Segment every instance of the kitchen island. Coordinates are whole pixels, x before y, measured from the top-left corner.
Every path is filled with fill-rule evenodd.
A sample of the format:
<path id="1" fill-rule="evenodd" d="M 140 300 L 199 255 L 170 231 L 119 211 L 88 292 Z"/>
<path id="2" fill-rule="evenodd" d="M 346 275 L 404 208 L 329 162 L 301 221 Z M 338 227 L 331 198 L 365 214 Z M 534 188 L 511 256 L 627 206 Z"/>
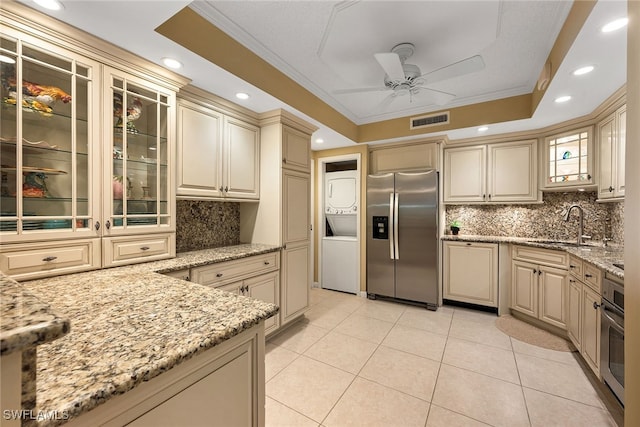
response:
<path id="1" fill-rule="evenodd" d="M 255 408 L 258 414 L 248 414 L 254 425 L 264 413 L 264 320 L 279 312 L 276 305 L 159 274 L 276 251 L 280 247 L 251 244 L 183 253 L 174 259 L 37 280 L 19 284 L 5 279 L 11 286 L 20 288 L 36 302 L 45 302 L 70 322 L 70 332 L 63 336 L 65 320 L 50 320 L 51 325 L 62 323 L 62 332 L 51 342 L 31 342 L 21 348 L 14 344 L 13 352 L 37 347 L 37 373 L 35 377 L 35 407 L 27 408 L 42 419 L 32 421 L 38 425 L 59 425 L 68 421 L 83 424 L 97 419 L 92 417 L 107 402 L 112 409 L 99 415 L 105 418 L 118 417 L 117 410 L 125 414 L 113 424 L 128 422 L 170 399 L 172 395 L 155 396 L 156 402 L 139 410 L 125 408 L 133 393 L 142 390 L 148 395 L 156 393 L 157 389 L 170 389 L 171 385 L 156 382 L 187 365 L 190 375 L 225 355 L 206 356 L 221 347 L 227 352 L 243 347 L 253 359 L 249 381 L 258 391 Z M 22 314 L 5 310 L 3 297 L 2 326 L 2 343 L 16 342 L 19 328 L 7 329 L 5 325 L 19 324 L 12 318 Z M 228 346 L 237 336 L 243 339 L 237 346 Z M 210 369 L 199 378 L 192 378 L 192 384 L 214 371 Z M 183 383 L 179 388 L 186 390 L 191 384 Z M 144 403 L 145 398 L 137 395 L 138 403 Z M 118 409 L 113 409 L 112 400 L 117 403 Z M 151 380 L 157 385 L 150 388 Z M 185 412 L 182 417 L 191 415 Z"/>

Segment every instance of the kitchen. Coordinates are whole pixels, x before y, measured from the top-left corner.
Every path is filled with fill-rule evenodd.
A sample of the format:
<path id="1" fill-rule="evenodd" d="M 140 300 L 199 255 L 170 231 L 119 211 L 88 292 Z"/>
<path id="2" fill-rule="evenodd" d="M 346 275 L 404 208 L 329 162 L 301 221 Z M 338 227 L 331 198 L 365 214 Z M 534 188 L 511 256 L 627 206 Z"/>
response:
<path id="1" fill-rule="evenodd" d="M 243 221 L 250 217 L 250 223 L 256 223 L 269 224 L 269 218 L 275 215 L 286 214 L 286 212 L 280 212 L 280 208 L 264 206 L 263 201 L 258 204 L 251 202 L 246 202 L 240 203 L 240 206 L 234 205 L 235 202 L 218 203 L 213 205 L 207 205 L 208 202 L 193 202 L 181 199 L 176 202 L 175 211 L 172 207 L 168 211 L 172 213 L 175 212 L 178 218 L 182 218 L 189 217 L 196 218 L 210 216 L 203 221 L 211 221 L 211 227 L 203 227 L 203 229 L 210 230 L 213 226 L 219 227 L 221 223 L 228 224 L 230 231 L 222 230 L 211 233 L 211 237 L 224 239 L 228 236 L 228 240 L 220 243 L 224 245 L 250 241 L 272 243 L 279 246 L 282 242 L 281 235 L 289 231 L 271 227 L 277 229 L 269 229 L 270 227 L 256 227 L 252 230 L 243 227 Z M 250 111 L 244 111 L 241 107 L 239 113 L 235 106 L 224 105 L 223 101 L 216 101 L 214 108 L 208 108 L 207 113 L 203 115 L 195 114 L 184 117 L 190 118 L 196 121 L 202 119 L 205 125 L 218 121 L 225 124 L 229 127 L 220 126 L 220 131 L 224 133 L 225 129 L 230 129 L 228 133 L 237 132 L 239 138 L 250 136 L 252 127 L 247 125 L 256 126 L 256 123 L 260 124 L 261 131 L 263 136 L 270 132 L 273 138 L 274 144 L 277 144 L 277 135 L 285 129 L 293 131 L 290 133 L 296 136 L 305 135 L 309 136 L 313 131 L 314 125 L 296 120 L 284 114 L 275 114 L 269 117 L 261 117 Z M 127 255 L 127 250 L 131 249 L 128 244 L 131 238 L 124 233 L 117 234 L 118 228 L 122 227 L 121 223 L 116 223 L 116 220 L 126 219 L 127 220 L 135 219 L 140 222 L 149 220 L 149 215 L 145 216 L 142 212 L 138 211 L 130 212 L 133 216 L 129 219 L 125 213 L 118 211 L 116 206 L 104 207 L 114 215 L 113 226 L 110 232 L 114 233 L 111 240 L 119 252 L 115 252 L 115 255 L 110 255 L 109 260 L 117 266 L 119 261 L 121 266 L 127 262 L 117 258 L 117 256 L 132 256 L 131 254 Z M 291 183 L 291 188 L 298 188 L 304 185 L 305 180 L 309 178 L 309 165 L 304 165 L 304 159 L 301 164 L 294 161 L 286 167 L 280 167 L 282 174 L 278 173 L 276 177 L 261 177 L 260 184 L 260 188 L 280 188 L 280 184 L 275 184 L 276 187 L 270 186 L 270 179 L 277 183 L 286 173 L 287 182 Z M 238 184 L 238 181 L 234 182 L 233 176 L 226 183 L 222 183 L 209 190 L 217 192 L 216 198 L 227 197 L 227 200 L 237 200 L 243 196 L 250 197 L 246 191 L 250 191 L 251 183 L 247 182 L 252 180 L 239 180 L 240 185 L 234 187 L 230 184 Z M 176 221 L 177 230 L 175 248 L 178 253 L 195 249 L 197 248 L 189 245 L 195 243 L 196 240 L 204 237 L 204 232 L 201 230 L 196 232 L 185 238 L 185 232 L 179 228 L 183 223 Z M 472 227 L 482 231 L 486 224 L 474 224 L 470 219 L 476 217 L 473 213 L 469 213 L 462 211 L 462 207 L 457 207 L 453 204 L 453 208 L 447 207 L 446 215 L 463 216 L 463 228 L 463 234 L 471 234 Z M 212 107 L 212 102 L 203 99 L 202 93 L 195 89 L 191 91 L 191 97 L 180 105 L 190 114 L 195 111 L 196 113 L 201 111 L 204 106 Z M 634 206 L 633 202 L 635 194 L 633 184 L 634 184 L 633 175 L 636 171 L 627 168 L 627 187 L 625 197 L 625 204 L 624 215 L 628 216 L 633 213 Z M 309 247 L 309 242 L 305 240 L 306 234 L 301 238 L 292 235 L 293 243 L 291 254 L 299 260 L 308 255 Z M 148 205 L 150 203 L 144 197 L 145 192 L 143 187 L 153 187 L 152 185 L 142 185 L 138 179 L 132 181 L 132 189 L 136 203 L 130 202 L 132 208 L 139 208 L 141 201 Z M 159 233 L 146 233 L 153 238 L 149 242 L 148 246 L 151 248 L 146 251 L 155 251 L 162 252 L 163 248 L 172 246 L 172 242 L 158 238 Z M 198 176 L 196 175 L 191 177 L 194 181 L 185 180 L 184 185 L 178 187 L 177 191 L 195 191 L 194 187 L 202 187 L 201 183 L 197 182 Z M 611 214 L 614 223 L 621 223 L 620 219 L 621 213 L 618 209 L 608 207 L 603 209 Z M 629 259 L 629 245 L 631 245 L 632 252 L 635 239 L 627 237 L 624 241 L 625 243 L 625 256 Z M 241 126 L 233 126 L 234 122 L 238 115 L 243 115 L 245 125 Z M 253 290 L 253 282 L 243 279 L 245 282 L 239 286 L 243 289 L 242 294 L 246 286 L 248 292 L 250 286 Z M 628 277 L 634 277 L 634 267 L 627 261 L 628 266 L 626 272 Z M 106 152 L 108 158 L 114 155 L 114 162 L 121 160 L 117 158 L 119 154 L 115 153 L 109 148 Z M 629 162 L 629 151 L 633 154 L 635 147 L 631 144 L 627 144 L 627 162 Z M 294 292 L 290 301 L 296 302 L 296 298 L 306 299 L 306 295 L 299 295 Z M 144 115 L 133 123 L 140 129 L 145 129 L 139 123 L 146 119 Z M 627 94 L 627 108 L 634 103 L 629 94 L 634 92 L 630 90 Z M 224 107 L 225 112 L 224 117 L 211 113 L 211 111 L 217 112 Z M 602 235 L 601 229 L 587 230 L 597 236 Z M 293 269 L 287 274 L 300 274 L 304 276 L 307 272 L 305 271 L 300 272 Z M 228 196 L 229 190 L 224 190 L 225 187 L 239 190 L 234 194 Z M 638 232 L 633 230 L 632 231 L 629 226 L 624 229 L 624 233 L 628 236 L 633 232 Z M 158 221 L 162 223 L 164 213 L 161 210 L 157 215 Z M 626 393 L 630 393 L 629 388 L 633 389 L 633 381 L 628 381 Z M 586 203 L 591 205 L 591 199 L 585 198 L 579 201 L 580 204 Z M 266 164 L 261 158 L 261 168 L 260 173 L 267 169 Z M 128 84 L 139 85 L 139 82 L 132 79 L 125 82 Z M 627 289 L 627 298 L 633 298 L 633 290 Z M 597 227 L 593 222 L 586 221 L 586 227 Z M 299 264 L 296 262 L 290 262 L 285 265 L 289 268 Z M 293 319 L 298 311 L 294 307 L 290 313 Z M 487 206 L 486 209 L 492 214 L 491 209 L 500 209 L 495 206 Z M 161 109 L 162 105 L 162 98 L 160 97 L 160 102 L 155 104 L 157 108 Z M 279 261 L 283 269 L 285 268 L 284 256 Z M 627 315 L 633 317 L 633 304 L 629 305 L 631 311 Z M 632 124 L 629 124 L 628 136 L 633 132 Z M 219 218 L 231 218 L 231 222 L 227 221 L 218 221 Z M 250 144 L 251 138 L 246 138 L 242 140 L 247 142 L 247 148 Z M 86 236 L 91 235 L 85 226 L 83 230 Z M 178 272 L 179 262 L 171 269 Z M 148 157 L 147 155 L 136 151 L 135 155 Z M 247 167 L 241 177 L 247 177 L 246 171 L 252 169 Z M 113 91 L 119 88 L 115 79 Z M 90 215 L 95 215 L 95 213 L 90 213 L 89 215 L 84 214 L 83 221 Z M 301 212 L 298 208 L 293 208 L 294 210 L 289 213 Z M 480 204 L 477 208 L 481 213 L 484 209 Z M 215 214 L 211 213 L 212 209 L 207 208 L 214 205 Z M 150 227 L 149 223 L 138 224 L 145 227 Z M 256 233 L 253 239 L 245 236 Z M 627 409 L 626 417 L 630 417 L 630 410 Z M 88 185 L 99 185 L 99 183 L 92 182 Z M 320 157 L 317 151 L 313 157 Z M 233 236 L 240 232 L 239 238 Z M 262 127 L 268 127 L 269 130 L 263 130 Z M 97 129 L 91 129 L 91 132 L 97 132 Z M 620 229 L 620 227 L 614 227 L 614 231 Z M 575 231 L 567 228 L 567 232 Z M 261 141 L 264 147 L 267 143 Z M 361 149 L 357 147 L 350 151 Z M 144 235 L 144 233 L 139 233 L 139 237 Z M 163 92 L 158 90 L 161 97 Z M 622 232 L 618 231 L 618 238 Z M 189 185 L 195 183 L 190 189 Z M 158 147 L 161 148 L 161 143 L 160 141 Z M 235 158 L 231 154 L 230 159 Z M 50 185 L 53 191 L 55 187 Z M 212 244 L 209 241 L 204 244 Z M 282 315 L 283 307 L 280 307 Z M 122 161 L 120 163 L 131 163 Z M 613 202 L 612 206 L 618 204 Z M 635 75 L 629 72 L 628 75 Z M 92 90 L 97 90 L 97 88 L 92 88 Z M 279 164 L 281 159 L 277 159 Z M 363 164 L 367 161 L 363 159 Z M 132 161 L 131 165 L 136 165 Z M 100 194 L 100 189 L 96 193 Z M 306 207 L 302 205 L 302 210 Z M 106 223 L 102 227 L 107 227 Z M 218 245 L 219 242 L 212 243 Z M 135 154 L 132 150 L 131 155 Z M 173 84 L 178 85 L 175 81 Z M 629 356 L 627 359 L 632 360 Z M 153 192 L 153 188 L 149 189 Z M 558 212 L 557 216 L 561 216 Z M 317 230 L 318 227 L 313 227 Z M 253 176 L 255 179 L 255 172 Z"/>

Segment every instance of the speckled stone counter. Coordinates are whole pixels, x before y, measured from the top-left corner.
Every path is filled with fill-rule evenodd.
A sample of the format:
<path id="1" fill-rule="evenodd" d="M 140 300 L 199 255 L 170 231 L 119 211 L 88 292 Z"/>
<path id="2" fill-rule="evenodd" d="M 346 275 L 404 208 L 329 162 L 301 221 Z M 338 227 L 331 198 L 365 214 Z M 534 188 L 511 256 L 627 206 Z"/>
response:
<path id="1" fill-rule="evenodd" d="M 452 241 L 461 241 L 514 244 L 558 250 L 563 250 L 583 260 L 592 264 L 610 274 L 624 280 L 624 270 L 612 265 L 615 263 L 622 263 L 624 256 L 624 248 L 621 246 L 611 246 L 605 247 L 601 244 L 594 243 L 590 243 L 580 246 L 573 246 L 573 242 L 563 242 L 551 241 L 547 239 L 542 239 L 515 237 L 489 236 L 474 235 L 445 235 L 441 239 Z"/>
<path id="2" fill-rule="evenodd" d="M 39 346 L 37 350 L 37 397 L 36 410 L 68 414 L 72 418 L 81 414 L 192 357 L 232 337 L 277 313 L 279 309 L 276 305 L 158 274 L 276 251 L 281 248 L 267 245 L 238 245 L 229 247 L 183 253 L 173 259 L 24 282 L 20 285 L 35 297 L 35 301 L 45 301 L 58 312 L 70 319 L 71 328 L 68 334 L 52 342 Z M 65 420 L 42 420 L 38 426 L 61 424 Z"/>

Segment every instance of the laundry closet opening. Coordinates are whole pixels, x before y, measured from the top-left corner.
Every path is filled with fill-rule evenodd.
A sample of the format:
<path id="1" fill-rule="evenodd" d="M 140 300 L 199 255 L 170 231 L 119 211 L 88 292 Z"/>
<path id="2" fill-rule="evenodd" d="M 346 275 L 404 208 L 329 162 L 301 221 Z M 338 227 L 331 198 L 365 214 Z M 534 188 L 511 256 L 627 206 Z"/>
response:
<path id="1" fill-rule="evenodd" d="M 353 156 L 320 159 L 320 164 L 322 175 L 320 182 L 322 196 L 319 200 L 322 213 L 320 219 L 323 226 L 320 234 L 321 238 L 321 269 L 320 282 L 322 288 L 357 294 L 360 290 L 359 274 L 360 270 L 360 244 L 359 240 L 360 208 L 360 158 Z"/>

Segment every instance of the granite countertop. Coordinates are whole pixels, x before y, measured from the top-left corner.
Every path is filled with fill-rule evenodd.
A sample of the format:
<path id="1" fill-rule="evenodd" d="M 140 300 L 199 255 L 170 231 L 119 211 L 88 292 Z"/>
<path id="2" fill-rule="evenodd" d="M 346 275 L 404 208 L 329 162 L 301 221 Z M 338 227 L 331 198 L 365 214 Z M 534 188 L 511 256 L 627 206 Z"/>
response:
<path id="1" fill-rule="evenodd" d="M 43 301 L 67 318 L 66 329 L 70 332 L 53 341 L 31 339 L 37 347 L 37 411 L 55 411 L 74 417 L 95 407 L 112 397 L 126 392 L 182 362 L 232 337 L 277 313 L 278 307 L 273 304 L 158 274 L 276 251 L 281 247 L 250 244 L 183 253 L 172 259 L 36 280 L 18 284 L 9 279 L 10 285 L 30 298 L 25 304 L 34 301 L 34 310 Z M 2 321 L 4 338 L 4 325 L 21 325 L 12 311 L 5 312 L 3 304 Z M 52 328 L 65 319 L 53 317 L 44 322 Z M 60 420 L 42 420 L 38 425 L 55 425 L 64 422 Z M 10 339 L 13 331 L 7 329 L 6 334 Z"/>
<path id="2" fill-rule="evenodd" d="M 612 265 L 615 263 L 623 263 L 624 255 L 624 247 L 617 245 L 611 245 L 604 247 L 601 243 L 589 242 L 580 246 L 575 245 L 575 241 L 555 241 L 547 239 L 495 236 L 471 235 L 445 235 L 441 239 L 452 241 L 484 242 L 491 243 L 505 243 L 514 244 L 558 250 L 562 250 L 592 264 L 610 274 L 624 280 L 624 270 Z"/>

